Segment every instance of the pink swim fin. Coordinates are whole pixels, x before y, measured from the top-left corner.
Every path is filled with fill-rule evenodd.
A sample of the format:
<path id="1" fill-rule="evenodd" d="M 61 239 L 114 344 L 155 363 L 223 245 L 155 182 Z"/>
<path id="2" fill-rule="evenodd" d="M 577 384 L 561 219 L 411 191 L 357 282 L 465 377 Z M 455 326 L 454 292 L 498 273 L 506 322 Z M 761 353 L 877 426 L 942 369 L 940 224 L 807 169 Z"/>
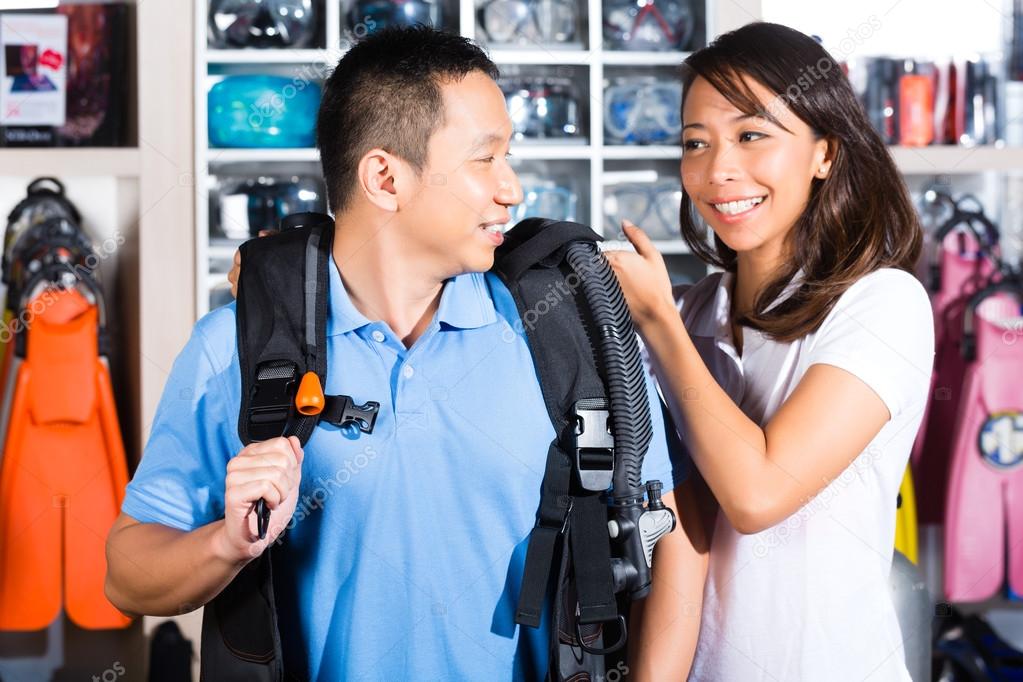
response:
<path id="1" fill-rule="evenodd" d="M 993 271 L 991 259 L 978 255 L 979 245 L 975 237 L 967 232 L 952 232 L 944 239 L 940 253 L 941 287 L 932 296 L 936 342 L 935 363 L 928 403 L 911 457 L 917 496 L 918 524 L 941 524 L 944 518 L 945 497 L 952 450 L 953 431 L 960 406 L 966 365 L 960 352 L 965 301 L 986 282 Z"/>
<path id="2" fill-rule="evenodd" d="M 1005 568 L 1008 564 L 1008 583 L 1015 592 L 1023 590 L 1023 509 L 1023 385 L 1018 380 L 1023 363 L 1023 342 L 1019 342 L 1020 304 L 1013 295 L 998 295 L 985 300 L 978 307 L 975 323 L 977 343 L 976 358 L 966 369 L 958 419 L 955 426 L 945 517 L 945 593 L 949 601 L 981 601 L 992 597 L 1000 591 L 1005 581 Z M 1006 562 L 1006 547 L 1011 549 Z"/>

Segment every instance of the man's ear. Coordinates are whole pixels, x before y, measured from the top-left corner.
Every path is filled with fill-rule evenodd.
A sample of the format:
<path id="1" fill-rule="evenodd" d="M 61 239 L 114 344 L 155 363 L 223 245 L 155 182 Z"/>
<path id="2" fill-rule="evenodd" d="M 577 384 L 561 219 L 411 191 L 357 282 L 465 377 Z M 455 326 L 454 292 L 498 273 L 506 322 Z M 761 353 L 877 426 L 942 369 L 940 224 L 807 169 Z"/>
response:
<path id="1" fill-rule="evenodd" d="M 397 211 L 399 205 L 396 181 L 401 177 L 403 169 L 403 162 L 393 155 L 382 149 L 376 148 L 367 152 L 360 161 L 358 168 L 358 186 L 366 198 L 374 205 L 383 210 L 392 212 Z"/>

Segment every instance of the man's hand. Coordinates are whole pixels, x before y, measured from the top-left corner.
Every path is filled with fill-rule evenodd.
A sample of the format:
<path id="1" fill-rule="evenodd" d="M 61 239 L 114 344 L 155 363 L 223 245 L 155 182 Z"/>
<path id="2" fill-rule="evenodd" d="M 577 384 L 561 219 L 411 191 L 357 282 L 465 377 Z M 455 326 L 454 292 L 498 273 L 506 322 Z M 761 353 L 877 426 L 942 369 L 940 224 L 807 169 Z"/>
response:
<path id="1" fill-rule="evenodd" d="M 257 557 L 285 530 L 295 511 L 301 479 L 301 469 L 304 453 L 298 437 L 277 438 L 248 445 L 228 463 L 225 485 L 225 522 L 218 542 L 219 552 L 230 561 L 246 562 Z M 266 539 L 258 540 L 255 506 L 258 499 L 264 499 L 271 512 Z"/>

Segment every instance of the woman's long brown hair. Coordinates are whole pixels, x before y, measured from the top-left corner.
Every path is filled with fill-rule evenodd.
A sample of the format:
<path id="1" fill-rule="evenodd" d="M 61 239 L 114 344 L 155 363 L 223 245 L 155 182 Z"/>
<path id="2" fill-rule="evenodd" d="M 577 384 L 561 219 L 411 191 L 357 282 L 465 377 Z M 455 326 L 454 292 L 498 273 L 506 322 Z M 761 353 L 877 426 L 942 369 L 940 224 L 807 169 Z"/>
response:
<path id="1" fill-rule="evenodd" d="M 682 67 L 684 93 L 698 76 L 706 80 L 743 113 L 772 118 L 771 112 L 741 80 L 746 75 L 777 94 L 777 99 L 808 125 L 819 139 L 828 138 L 837 147 L 827 179 L 814 179 L 806 208 L 788 234 L 786 245 L 787 260 L 756 297 L 752 311 L 737 322 L 758 329 L 777 341 L 792 341 L 817 329 L 841 294 L 862 276 L 882 267 L 895 267 L 912 272 L 921 250 L 922 230 L 904 182 L 883 141 L 871 125 L 841 67 L 817 42 L 796 30 L 777 24 L 756 22 L 721 36 L 686 59 Z M 715 235 L 712 245 L 688 195 L 683 193 L 680 214 L 682 236 L 696 255 L 709 264 L 735 273 L 737 255 Z M 801 267 L 804 281 L 787 299 L 765 312 Z"/>

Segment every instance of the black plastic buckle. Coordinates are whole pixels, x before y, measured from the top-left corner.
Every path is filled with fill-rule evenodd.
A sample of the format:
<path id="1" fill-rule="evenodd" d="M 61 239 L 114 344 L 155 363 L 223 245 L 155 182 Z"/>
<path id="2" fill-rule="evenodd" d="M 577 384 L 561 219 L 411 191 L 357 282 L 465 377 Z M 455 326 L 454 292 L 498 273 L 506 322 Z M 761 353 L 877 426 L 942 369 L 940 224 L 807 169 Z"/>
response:
<path id="1" fill-rule="evenodd" d="M 297 389 L 295 364 L 275 361 L 269 363 L 265 363 L 258 368 L 249 410 L 249 435 L 251 440 L 262 441 L 278 437 L 284 433 L 294 405 L 295 392 Z"/>
<path id="2" fill-rule="evenodd" d="M 343 427 L 349 424 L 355 424 L 363 433 L 372 433 L 379 411 L 380 405 L 377 401 L 369 401 L 361 405 L 357 405 L 350 396 L 344 395 L 326 396 L 326 405 L 320 416 L 320 420 Z"/>
<path id="3" fill-rule="evenodd" d="M 600 492 L 608 490 L 613 482 L 615 445 L 611 431 L 610 414 L 605 401 L 584 400 L 576 402 L 573 408 L 575 427 L 573 447 L 576 467 L 582 487 L 590 491 Z M 602 403 L 604 407 L 596 406 Z"/>

